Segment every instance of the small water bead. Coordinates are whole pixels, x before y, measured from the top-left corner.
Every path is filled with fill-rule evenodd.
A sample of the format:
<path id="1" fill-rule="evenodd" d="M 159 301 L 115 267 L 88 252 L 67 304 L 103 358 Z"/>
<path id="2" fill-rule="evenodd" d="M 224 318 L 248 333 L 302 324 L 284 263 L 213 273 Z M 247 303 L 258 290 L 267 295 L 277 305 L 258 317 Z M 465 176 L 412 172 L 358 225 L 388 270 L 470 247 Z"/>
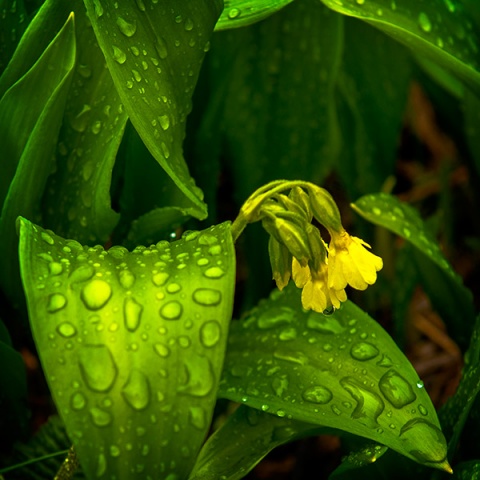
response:
<path id="1" fill-rule="evenodd" d="M 97 478 L 101 477 L 105 474 L 107 467 L 106 457 L 105 457 L 104 453 L 100 453 L 97 460 L 97 465 L 96 474 Z"/>
<path id="2" fill-rule="evenodd" d="M 428 16 L 423 12 L 422 11 L 419 15 L 418 19 L 419 23 L 420 26 L 423 31 L 429 33 L 432 29 L 432 25 L 430 20 Z"/>
<path id="3" fill-rule="evenodd" d="M 132 70 L 132 74 L 136 82 L 141 82 L 142 78 L 140 74 L 137 70 L 133 69 Z"/>
<path id="4" fill-rule="evenodd" d="M 185 336 L 179 336 L 177 340 L 179 346 L 183 348 L 187 348 L 190 347 L 191 343 L 189 337 Z"/>
<path id="5" fill-rule="evenodd" d="M 105 306 L 111 297 L 112 293 L 112 289 L 110 285 L 106 281 L 98 279 L 94 279 L 83 288 L 81 294 L 81 298 L 84 304 L 88 309 L 93 310 L 97 310 Z"/>
<path id="6" fill-rule="evenodd" d="M 222 253 L 222 249 L 220 245 L 213 245 L 208 249 L 208 253 L 213 256 L 218 255 L 219 255 Z"/>
<path id="7" fill-rule="evenodd" d="M 166 114 L 158 117 L 160 124 L 161 128 L 165 131 L 168 130 L 168 129 L 170 125 L 170 120 L 168 115 Z"/>
<path id="8" fill-rule="evenodd" d="M 54 293 L 49 296 L 47 306 L 47 311 L 50 313 L 55 313 L 63 309 L 67 305 L 67 301 L 66 297 L 62 294 L 58 293 Z"/>
<path id="9" fill-rule="evenodd" d="M 170 155 L 170 152 L 165 142 L 161 142 L 161 144 L 160 146 L 162 150 L 162 152 L 165 158 L 168 159 Z"/>
<path id="10" fill-rule="evenodd" d="M 165 272 L 161 272 L 154 274 L 152 277 L 152 282 L 153 282 L 155 286 L 159 287 L 164 285 L 167 281 L 169 277 L 169 274 Z"/>
<path id="11" fill-rule="evenodd" d="M 71 396 L 70 403 L 72 409 L 77 411 L 81 410 L 85 407 L 87 402 L 85 396 L 80 392 L 76 392 Z"/>
<path id="12" fill-rule="evenodd" d="M 109 348 L 105 345 L 86 345 L 79 350 L 79 365 L 82 376 L 85 382 L 90 389 L 97 392 L 107 392 L 114 384 L 117 374 L 117 367 Z"/>
<path id="13" fill-rule="evenodd" d="M 293 340 L 297 338 L 298 334 L 297 330 L 293 327 L 289 327 L 291 328 L 286 328 L 281 330 L 278 336 L 279 340 L 284 341 L 288 341 Z"/>
<path id="14" fill-rule="evenodd" d="M 112 417 L 110 413 L 96 407 L 92 407 L 89 411 L 92 422 L 98 427 L 105 427 L 111 424 L 112 420 Z"/>
<path id="15" fill-rule="evenodd" d="M 186 31 L 190 31 L 193 30 L 194 26 L 194 25 L 193 21 L 189 18 L 188 17 L 185 21 L 184 28 Z"/>
<path id="16" fill-rule="evenodd" d="M 165 59 L 168 55 L 168 50 L 167 45 L 165 41 L 162 37 L 157 37 L 157 40 L 155 44 L 155 47 L 160 58 L 161 59 Z"/>
<path id="17" fill-rule="evenodd" d="M 179 292 L 182 288 L 179 284 L 175 283 L 171 283 L 166 287 L 166 291 L 171 294 L 174 294 Z"/>
<path id="18" fill-rule="evenodd" d="M 221 327 L 218 321 L 212 320 L 204 323 L 200 330 L 200 340 L 203 346 L 207 348 L 215 347 L 219 341 L 221 337 Z"/>
<path id="19" fill-rule="evenodd" d="M 133 332 L 137 329 L 140 323 L 143 310 L 143 306 L 136 301 L 133 297 L 126 297 L 124 301 L 124 315 L 125 325 L 128 331 Z"/>
<path id="20" fill-rule="evenodd" d="M 318 385 L 313 386 L 307 389 L 302 392 L 302 398 L 306 401 L 310 403 L 319 404 L 327 404 L 332 400 L 333 396 L 332 392 L 328 388 Z"/>
<path id="21" fill-rule="evenodd" d="M 428 410 L 421 404 L 419 404 L 418 407 L 419 412 L 424 416 L 427 416 L 428 414 Z"/>
<path id="22" fill-rule="evenodd" d="M 115 45 L 112 45 L 113 55 L 114 60 L 121 65 L 125 63 L 127 58 L 126 53 Z"/>
<path id="23" fill-rule="evenodd" d="M 129 22 L 123 18 L 122 17 L 118 17 L 116 21 L 118 27 L 122 34 L 123 34 L 128 37 L 132 37 L 136 32 L 137 24 L 136 26 L 136 22 L 134 19 L 133 23 Z"/>
<path id="24" fill-rule="evenodd" d="M 99 0 L 93 0 L 94 6 L 94 10 L 97 17 L 101 17 L 102 16 L 104 12 L 103 7 L 100 2 Z"/>
<path id="25" fill-rule="evenodd" d="M 77 332 L 76 328 L 70 323 L 67 322 L 60 324 L 57 328 L 58 333 L 63 337 L 65 338 L 69 338 L 73 336 L 77 333 Z"/>
<path id="26" fill-rule="evenodd" d="M 111 445 L 109 451 L 110 449 L 110 454 L 112 457 L 116 457 L 120 456 L 121 450 L 120 452 L 120 448 L 116 445 Z"/>
<path id="27" fill-rule="evenodd" d="M 171 301 L 162 306 L 160 310 L 160 314 L 164 319 L 169 320 L 178 320 L 181 316 L 183 312 L 183 307 L 179 302 L 175 301 Z"/>
<path id="28" fill-rule="evenodd" d="M 282 325 L 288 325 L 295 321 L 295 312 L 291 309 L 287 307 L 278 307 L 278 308 L 269 310 L 261 314 L 257 320 L 257 324 L 258 328 L 263 329 L 270 329 L 275 328 Z"/>
<path id="29" fill-rule="evenodd" d="M 135 410 L 139 411 L 145 409 L 150 402 L 150 386 L 146 375 L 138 369 L 132 369 L 130 376 L 122 390 L 122 394 L 126 403 Z"/>
<path id="30" fill-rule="evenodd" d="M 170 354 L 170 349 L 165 345 L 160 343 L 156 343 L 154 346 L 154 349 L 155 351 L 160 357 L 165 358 L 169 356 Z"/>
<path id="31" fill-rule="evenodd" d="M 239 17 L 241 13 L 241 10 L 237 8 L 231 8 L 228 13 L 228 18 L 232 20 Z"/>
<path id="32" fill-rule="evenodd" d="M 198 288 L 193 293 L 193 300 L 197 303 L 204 306 L 215 306 L 221 303 L 222 295 L 220 291 L 218 290 L 207 288 Z"/>
<path id="33" fill-rule="evenodd" d="M 54 276 L 61 275 L 59 274 L 63 273 L 63 266 L 61 263 L 51 261 L 48 266 L 50 275 Z"/>
<path id="34" fill-rule="evenodd" d="M 209 260 L 206 258 L 201 258 L 197 261 L 197 265 L 200 266 L 204 266 L 208 264 L 209 264 Z"/>
<path id="35" fill-rule="evenodd" d="M 361 361 L 366 361 L 374 358 L 379 355 L 379 350 L 373 345 L 367 342 L 359 342 L 352 345 L 350 352 L 351 356 L 355 359 Z"/>
<path id="36" fill-rule="evenodd" d="M 121 286 L 127 290 L 132 288 L 135 282 L 136 278 L 134 274 L 128 270 L 121 270 L 119 274 L 119 281 Z"/>
<path id="37" fill-rule="evenodd" d="M 204 272 L 204 276 L 211 279 L 217 279 L 221 278 L 225 275 L 225 271 L 222 268 L 218 267 L 210 267 Z"/>
<path id="38" fill-rule="evenodd" d="M 444 0 L 445 4 L 447 8 L 450 13 L 454 13 L 456 11 L 456 7 L 454 1 L 455 0 Z"/>
<path id="39" fill-rule="evenodd" d="M 41 233 L 41 237 L 43 241 L 49 245 L 54 245 L 54 241 L 51 235 L 46 232 L 42 231 Z"/>

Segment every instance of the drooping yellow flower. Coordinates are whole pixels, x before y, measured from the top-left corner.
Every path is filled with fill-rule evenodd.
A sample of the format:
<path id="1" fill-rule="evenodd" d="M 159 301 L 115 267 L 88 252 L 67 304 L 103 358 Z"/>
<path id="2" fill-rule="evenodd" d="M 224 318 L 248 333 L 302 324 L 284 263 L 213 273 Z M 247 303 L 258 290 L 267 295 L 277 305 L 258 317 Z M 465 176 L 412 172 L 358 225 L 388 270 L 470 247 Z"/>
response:
<path id="1" fill-rule="evenodd" d="M 328 250 L 328 286 L 336 290 L 340 290 L 346 287 L 347 283 L 357 290 L 364 290 L 370 285 L 374 284 L 377 277 L 377 273 L 383 266 L 383 260 L 369 251 L 365 247 L 372 248 L 368 244 L 359 238 L 350 235 L 343 229 L 339 231 L 330 231 L 331 239 Z"/>

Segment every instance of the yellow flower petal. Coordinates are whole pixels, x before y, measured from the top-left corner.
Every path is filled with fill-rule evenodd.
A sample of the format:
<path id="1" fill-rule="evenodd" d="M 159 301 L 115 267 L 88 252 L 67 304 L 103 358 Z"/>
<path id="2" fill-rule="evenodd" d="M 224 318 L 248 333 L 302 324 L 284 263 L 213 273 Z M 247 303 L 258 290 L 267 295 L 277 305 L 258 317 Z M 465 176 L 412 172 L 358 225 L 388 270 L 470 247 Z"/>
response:
<path id="1" fill-rule="evenodd" d="M 310 279 L 311 275 L 309 266 L 302 266 L 294 256 L 292 262 L 292 277 L 294 281 L 297 288 L 303 288 Z"/>

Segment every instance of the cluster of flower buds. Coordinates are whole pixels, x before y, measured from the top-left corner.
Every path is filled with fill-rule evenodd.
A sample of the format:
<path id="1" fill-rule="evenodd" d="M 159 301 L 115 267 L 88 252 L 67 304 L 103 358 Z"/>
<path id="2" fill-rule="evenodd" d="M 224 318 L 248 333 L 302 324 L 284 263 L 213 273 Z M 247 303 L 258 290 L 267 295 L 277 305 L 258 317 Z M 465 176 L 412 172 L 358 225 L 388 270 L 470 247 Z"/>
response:
<path id="1" fill-rule="evenodd" d="M 377 273 L 383 266 L 382 259 L 365 248 L 370 246 L 361 239 L 349 235 L 343 227 L 338 207 L 328 191 L 309 182 L 279 180 L 266 185 L 257 191 L 246 201 L 231 228 L 235 241 L 248 223 L 260 221 L 269 235 L 269 254 L 274 279 L 278 288 L 282 290 L 292 278 L 298 288 L 302 288 L 302 304 L 304 308 L 322 312 L 335 308 L 339 308 L 341 303 L 347 299 L 345 288 L 347 284 L 356 289 L 363 290 L 376 281 Z M 327 229 L 330 238 L 328 244 L 324 241 L 318 228 L 312 224 L 313 218 Z"/>

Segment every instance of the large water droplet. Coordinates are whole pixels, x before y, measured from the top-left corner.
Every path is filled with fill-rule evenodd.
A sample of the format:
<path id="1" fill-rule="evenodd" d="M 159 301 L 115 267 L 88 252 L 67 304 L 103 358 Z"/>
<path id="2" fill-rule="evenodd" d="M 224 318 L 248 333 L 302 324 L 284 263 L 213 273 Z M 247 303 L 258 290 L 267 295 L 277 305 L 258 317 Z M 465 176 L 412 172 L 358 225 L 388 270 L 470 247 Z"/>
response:
<path id="1" fill-rule="evenodd" d="M 110 285 L 106 281 L 98 279 L 94 279 L 83 288 L 81 294 L 81 298 L 86 307 L 91 310 L 97 310 L 103 307 L 109 300 L 112 294 L 112 290 Z"/>
<path id="2" fill-rule="evenodd" d="M 138 327 L 140 323 L 143 310 L 143 306 L 136 301 L 133 297 L 126 297 L 124 301 L 124 317 L 126 329 L 133 333 Z"/>
<path id="3" fill-rule="evenodd" d="M 218 321 L 212 320 L 204 323 L 200 330 L 200 338 L 201 342 L 206 348 L 210 348 L 214 346 L 219 342 L 221 335 L 221 327 Z"/>
<path id="4" fill-rule="evenodd" d="M 66 297 L 62 294 L 58 293 L 54 293 L 49 296 L 47 306 L 47 311 L 50 313 L 55 313 L 61 310 L 67 305 L 67 301 Z"/>
<path id="5" fill-rule="evenodd" d="M 352 345 L 350 352 L 351 356 L 355 359 L 361 361 L 366 361 L 375 358 L 379 354 L 379 350 L 375 346 L 370 343 L 366 342 L 359 342 Z"/>
<path id="6" fill-rule="evenodd" d="M 312 312 L 308 317 L 307 322 L 307 327 L 314 330 L 324 334 L 336 334 L 344 332 L 347 329 L 339 322 L 341 321 L 333 316 L 325 316 L 316 312 Z"/>
<path id="7" fill-rule="evenodd" d="M 61 263 L 57 262 L 50 262 L 48 266 L 50 275 L 55 276 L 60 275 L 63 271 L 63 266 Z"/>
<path id="8" fill-rule="evenodd" d="M 82 265 L 72 271 L 69 277 L 72 284 L 75 283 L 79 283 L 90 280 L 93 276 L 96 270 L 90 265 Z"/>
<path id="9" fill-rule="evenodd" d="M 209 359 L 203 356 L 198 355 L 193 357 L 191 356 L 186 357 L 184 367 L 185 365 L 185 374 L 186 380 L 185 384 L 178 387 L 178 392 L 181 393 L 197 397 L 202 397 L 208 395 L 213 389 L 215 381 L 215 377 L 212 365 Z"/>
<path id="10" fill-rule="evenodd" d="M 135 34 L 137 26 L 136 27 L 136 22 L 134 19 L 133 23 L 129 22 L 123 18 L 122 17 L 118 17 L 116 21 L 118 27 L 122 34 L 123 34 L 128 37 L 132 37 Z"/>
<path id="11" fill-rule="evenodd" d="M 421 418 L 417 418 L 409 421 L 401 428 L 400 435 L 400 439 L 411 445 L 415 445 L 416 449 L 409 450 L 409 453 L 421 463 L 429 462 L 434 463 L 441 463 L 446 459 L 447 449 L 445 439 L 439 428 L 426 420 Z"/>
<path id="12" fill-rule="evenodd" d="M 83 379 L 89 388 L 94 391 L 101 392 L 107 392 L 113 385 L 117 375 L 117 368 L 112 355 L 108 347 L 104 345 L 87 345 L 80 349 L 79 354 L 79 364 Z"/>
<path id="13" fill-rule="evenodd" d="M 54 241 L 51 235 L 46 232 L 42 231 L 41 233 L 41 237 L 43 241 L 49 245 L 54 245 Z"/>
<path id="14" fill-rule="evenodd" d="M 306 401 L 311 403 L 320 404 L 327 404 L 332 400 L 333 396 L 332 392 L 328 388 L 318 385 L 314 386 L 307 389 L 302 392 L 302 398 Z"/>
<path id="15" fill-rule="evenodd" d="M 168 279 L 169 278 L 169 274 L 165 272 L 161 272 L 154 274 L 152 277 L 152 282 L 153 282 L 155 286 L 159 287 L 164 285 Z"/>
<path id="16" fill-rule="evenodd" d="M 124 64 L 126 61 L 127 57 L 124 51 L 114 45 L 112 45 L 113 55 L 114 60 L 118 63 L 120 64 Z"/>
<path id="17" fill-rule="evenodd" d="M 385 407 L 384 403 L 380 396 L 359 383 L 354 377 L 345 377 L 340 380 L 341 386 L 349 393 L 356 402 L 356 406 L 351 415 L 352 418 L 356 419 L 361 423 L 371 428 L 378 426 L 377 423 L 378 416 L 382 413 Z"/>
<path id="18" fill-rule="evenodd" d="M 171 301 L 162 306 L 160 310 L 160 314 L 164 319 L 169 320 L 178 320 L 181 316 L 183 311 L 183 307 L 179 302 L 175 301 Z"/>
<path id="19" fill-rule="evenodd" d="M 132 369 L 130 376 L 122 390 L 122 394 L 127 404 L 129 404 L 134 410 L 142 410 L 146 408 L 150 401 L 150 386 L 146 375 L 137 369 Z"/>
<path id="20" fill-rule="evenodd" d="M 105 427 L 111 424 L 112 420 L 112 417 L 110 413 L 106 411 L 96 407 L 92 407 L 89 411 L 92 421 L 96 426 L 101 427 Z"/>
<path id="21" fill-rule="evenodd" d="M 295 312 L 288 307 L 276 307 L 278 308 L 271 309 L 261 314 L 257 321 L 257 326 L 261 329 L 270 329 L 275 328 L 281 325 L 287 325 L 292 323 L 295 319 Z"/>
<path id="22" fill-rule="evenodd" d="M 166 291 L 171 294 L 177 293 L 181 290 L 181 286 L 179 284 L 175 283 L 172 283 L 167 286 Z"/>
<path id="23" fill-rule="evenodd" d="M 430 32 L 432 28 L 432 25 L 430 20 L 428 16 L 423 12 L 421 12 L 418 18 L 419 24 L 422 30 L 426 32 Z"/>
<path id="24" fill-rule="evenodd" d="M 65 338 L 69 338 L 75 335 L 77 331 L 76 332 L 76 328 L 72 324 L 68 322 L 63 322 L 65 323 L 60 324 L 57 328 L 58 333 Z"/>
<path id="25" fill-rule="evenodd" d="M 197 303 L 204 306 L 215 306 L 221 303 L 222 296 L 219 290 L 207 288 L 200 288 L 195 290 L 193 294 L 193 300 Z"/>
<path id="26" fill-rule="evenodd" d="M 211 267 L 205 271 L 204 274 L 207 278 L 214 279 L 218 279 L 224 276 L 225 272 L 222 268 L 218 267 Z"/>
<path id="27" fill-rule="evenodd" d="M 158 117 L 159 119 L 160 124 L 161 128 L 165 131 L 169 128 L 170 124 L 169 116 L 165 114 Z"/>
<path id="28" fill-rule="evenodd" d="M 210 246 L 218 243 L 218 238 L 213 235 L 206 233 L 204 233 L 199 237 L 198 242 L 199 245 L 208 246 Z"/>
<path id="29" fill-rule="evenodd" d="M 411 386 L 399 373 L 392 369 L 385 373 L 381 378 L 379 382 L 379 386 L 380 390 L 385 397 L 395 408 L 399 409 L 415 401 L 416 397 Z"/>
<path id="30" fill-rule="evenodd" d="M 154 346 L 154 349 L 155 351 L 160 357 L 165 358 L 169 356 L 170 354 L 170 349 L 165 345 L 160 343 L 156 343 Z"/>
<path id="31" fill-rule="evenodd" d="M 84 395 L 80 392 L 76 392 L 71 396 L 70 403 L 72 409 L 77 411 L 83 409 L 86 405 L 86 399 Z"/>
<path id="32" fill-rule="evenodd" d="M 128 290 L 129 289 L 134 285 L 136 279 L 134 274 L 128 270 L 122 270 L 119 274 L 119 279 L 120 285 L 124 288 Z"/>

